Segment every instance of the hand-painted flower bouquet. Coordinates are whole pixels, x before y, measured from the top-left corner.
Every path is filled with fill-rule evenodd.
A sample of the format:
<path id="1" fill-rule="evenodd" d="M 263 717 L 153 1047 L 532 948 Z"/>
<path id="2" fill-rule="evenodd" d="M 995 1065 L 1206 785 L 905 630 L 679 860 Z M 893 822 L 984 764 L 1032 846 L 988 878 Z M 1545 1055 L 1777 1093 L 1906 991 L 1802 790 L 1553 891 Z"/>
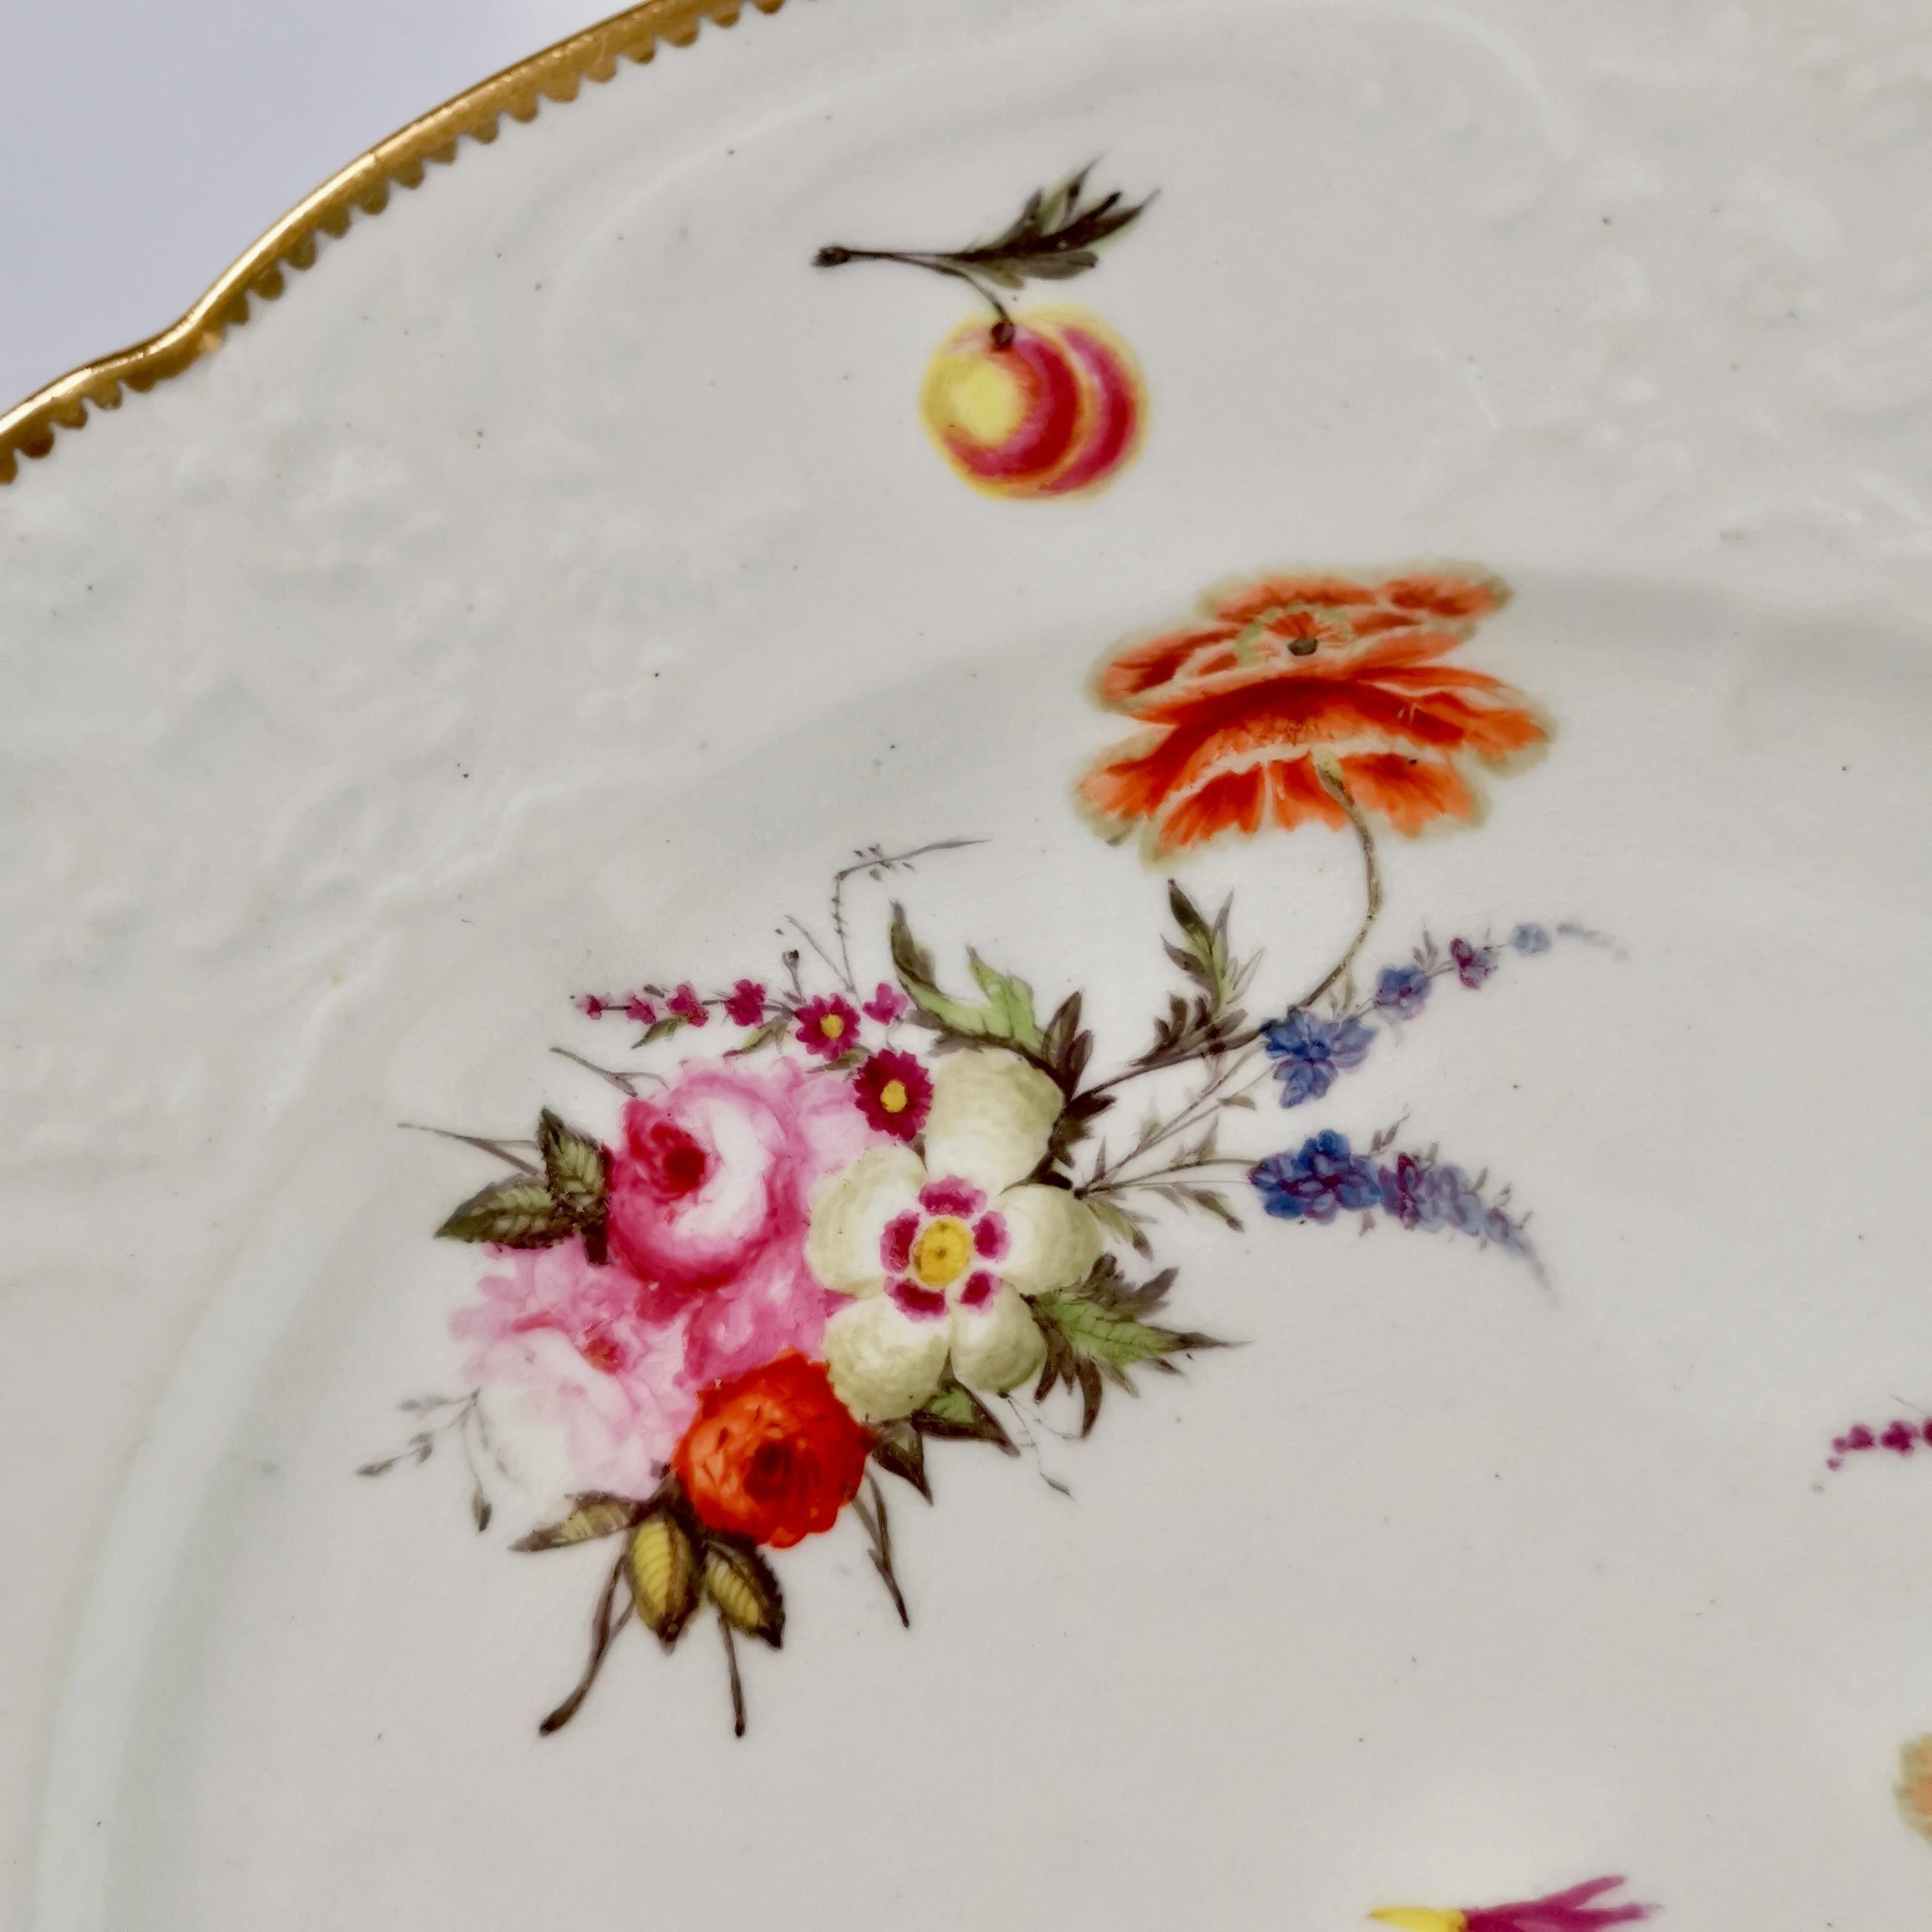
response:
<path id="1" fill-rule="evenodd" d="M 1501 597 L 1488 579 L 1435 576 L 1358 584 L 1333 578 L 1274 579 L 1210 597 L 1206 622 L 1124 650 L 1101 673 L 1100 692 L 1147 734 L 1096 764 L 1082 792 L 1110 832 L 1144 824 L 1157 856 L 1220 831 L 1313 823 L 1354 831 L 1366 869 L 1368 913 L 1346 954 L 1276 1017 L 1250 1018 L 1256 962 L 1237 952 L 1227 904 L 1211 915 L 1170 880 L 1164 944 L 1175 987 L 1138 1050 L 1100 1069 L 1078 989 L 1066 989 L 1044 1015 L 1028 981 L 968 953 L 969 992 L 939 966 L 895 904 L 880 952 L 892 976 L 867 988 L 854 966 L 845 895 L 968 842 L 863 851 L 834 879 L 828 941 L 806 928 L 773 976 L 703 992 L 688 982 L 578 997 L 588 1018 L 634 1027 L 638 1064 L 616 1068 L 556 1048 L 622 1095 L 619 1130 L 608 1144 L 546 1109 L 529 1140 L 453 1135 L 506 1170 L 454 1210 L 438 1232 L 484 1250 L 476 1298 L 452 1318 L 470 1393 L 411 1402 L 419 1432 L 370 1474 L 458 1444 L 469 1461 L 478 1529 L 492 1520 L 492 1489 L 517 1476 L 508 1429 L 548 1430 L 562 1460 L 568 1502 L 516 1546 L 540 1552 L 604 1539 L 612 1547 L 581 1682 L 542 1726 L 554 1731 L 578 1709 L 620 1628 L 634 1616 L 669 1650 L 703 1612 L 722 1633 L 738 1730 L 745 1724 L 736 1636 L 781 1643 L 784 1600 L 770 1556 L 853 1515 L 902 1621 L 884 1476 L 930 1496 L 928 1445 L 960 1441 L 1016 1454 L 1027 1408 L 1072 1402 L 1084 1436 L 1106 1393 L 1217 1342 L 1161 1319 L 1176 1271 L 1149 1269 L 1162 1213 L 1198 1214 L 1241 1229 L 1229 1182 L 1246 1182 L 1268 1216 L 1320 1226 L 1348 1218 L 1462 1234 L 1539 1265 L 1509 1192 L 1386 1130 L 1360 1148 L 1330 1129 L 1284 1148 L 1227 1150 L 1222 1131 L 1268 1092 L 1290 1110 L 1319 1101 L 1386 1036 L 1419 1020 L 1446 985 L 1480 990 L 1504 958 L 1547 952 L 1550 928 L 1421 944 L 1356 988 L 1354 968 L 1381 902 L 1370 814 L 1406 832 L 1475 815 L 1468 760 L 1501 765 L 1545 729 L 1497 680 L 1438 662 Z M 1108 1132 L 1124 1090 L 1144 1084 L 1150 1103 L 1130 1134 Z"/>

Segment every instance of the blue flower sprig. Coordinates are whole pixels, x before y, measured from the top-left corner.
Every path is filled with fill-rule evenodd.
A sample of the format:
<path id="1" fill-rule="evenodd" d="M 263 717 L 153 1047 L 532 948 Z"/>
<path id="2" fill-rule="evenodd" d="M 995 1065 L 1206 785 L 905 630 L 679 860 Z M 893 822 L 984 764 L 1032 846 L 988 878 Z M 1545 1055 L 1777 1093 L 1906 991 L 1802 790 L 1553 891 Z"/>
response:
<path id="1" fill-rule="evenodd" d="M 1429 1000 L 1436 980 L 1451 975 L 1467 990 L 1479 990 L 1497 970 L 1504 950 L 1527 957 L 1547 952 L 1554 944 L 1550 929 L 1538 923 L 1518 924 L 1503 944 L 1455 938 L 1443 951 L 1427 935 L 1408 960 L 1383 967 L 1367 998 L 1328 1013 L 1300 1007 L 1262 1027 L 1260 1037 L 1280 1085 L 1282 1106 L 1291 1108 L 1326 1095 L 1340 1075 L 1363 1064 L 1379 1029 L 1367 1022 L 1372 1016 L 1396 1025 L 1420 1017 Z M 1555 928 L 1556 935 L 1606 944 L 1602 936 L 1567 922 Z"/>
<path id="2" fill-rule="evenodd" d="M 1344 1214 L 1360 1214 L 1371 1227 L 1378 1215 L 1411 1230 L 1456 1232 L 1516 1255 L 1542 1272 L 1527 1232 L 1528 1216 L 1513 1211 L 1508 1186 L 1490 1195 L 1486 1170 L 1472 1178 L 1460 1166 L 1440 1160 L 1435 1148 L 1419 1153 L 1398 1150 L 1394 1146 L 1395 1129 L 1379 1132 L 1365 1153 L 1357 1154 L 1346 1136 L 1331 1130 L 1309 1137 L 1298 1150 L 1271 1155 L 1250 1169 L 1249 1178 L 1268 1215 L 1282 1220 L 1328 1225 Z"/>

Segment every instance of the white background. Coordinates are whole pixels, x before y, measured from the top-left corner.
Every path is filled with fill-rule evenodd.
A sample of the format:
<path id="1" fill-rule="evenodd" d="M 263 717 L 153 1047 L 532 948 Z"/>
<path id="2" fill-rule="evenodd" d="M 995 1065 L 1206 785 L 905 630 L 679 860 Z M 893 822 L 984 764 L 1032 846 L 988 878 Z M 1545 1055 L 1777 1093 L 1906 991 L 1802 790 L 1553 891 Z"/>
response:
<path id="1" fill-rule="evenodd" d="M 174 320 L 263 229 L 338 167 L 425 110 L 507 64 L 619 9 L 615 0 L 0 0 L 0 411 L 72 367 L 149 335 Z"/>

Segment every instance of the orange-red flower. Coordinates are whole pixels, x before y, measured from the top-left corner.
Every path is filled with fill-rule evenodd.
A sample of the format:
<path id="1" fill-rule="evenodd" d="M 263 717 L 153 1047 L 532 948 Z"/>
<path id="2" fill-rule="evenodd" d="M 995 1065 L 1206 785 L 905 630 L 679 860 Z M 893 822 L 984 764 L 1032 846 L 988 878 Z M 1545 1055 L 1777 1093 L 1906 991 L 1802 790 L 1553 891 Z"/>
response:
<path id="1" fill-rule="evenodd" d="M 1081 796 L 1112 836 L 1142 826 L 1156 856 L 1195 846 L 1226 830 L 1348 822 L 1345 801 L 1411 835 L 1438 820 L 1472 821 L 1480 809 L 1471 762 L 1498 768 L 1544 744 L 1551 728 L 1521 694 L 1490 674 L 1442 662 L 1508 596 L 1501 581 L 1480 574 L 1430 571 L 1374 579 L 1309 574 L 1270 577 L 1210 592 L 1201 601 L 1204 620 L 1125 646 L 1105 664 L 1095 684 L 1099 700 L 1146 728 L 1102 757 L 1080 783 Z"/>
<path id="2" fill-rule="evenodd" d="M 872 1440 L 834 1394 L 824 1365 L 789 1351 L 767 1364 L 716 1384 L 702 1396 L 696 1415 L 674 1456 L 674 1468 L 696 1514 L 706 1526 L 780 1549 L 830 1528 L 862 1483 Z"/>

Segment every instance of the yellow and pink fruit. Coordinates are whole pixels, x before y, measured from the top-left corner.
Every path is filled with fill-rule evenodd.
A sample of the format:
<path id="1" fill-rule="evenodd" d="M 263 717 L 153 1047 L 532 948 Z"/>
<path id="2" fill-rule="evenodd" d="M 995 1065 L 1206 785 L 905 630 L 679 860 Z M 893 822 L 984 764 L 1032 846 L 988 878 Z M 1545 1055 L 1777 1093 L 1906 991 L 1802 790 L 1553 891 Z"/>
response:
<path id="1" fill-rule="evenodd" d="M 1102 488 L 1136 454 L 1147 418 L 1147 397 L 1142 377 L 1130 349 L 1099 318 L 1076 308 L 1055 308 L 1016 317 L 1009 333 L 995 322 L 963 324 L 941 344 L 928 368 L 921 396 L 922 416 L 931 434 L 959 474 L 977 488 L 1002 496 L 1068 496 Z"/>

